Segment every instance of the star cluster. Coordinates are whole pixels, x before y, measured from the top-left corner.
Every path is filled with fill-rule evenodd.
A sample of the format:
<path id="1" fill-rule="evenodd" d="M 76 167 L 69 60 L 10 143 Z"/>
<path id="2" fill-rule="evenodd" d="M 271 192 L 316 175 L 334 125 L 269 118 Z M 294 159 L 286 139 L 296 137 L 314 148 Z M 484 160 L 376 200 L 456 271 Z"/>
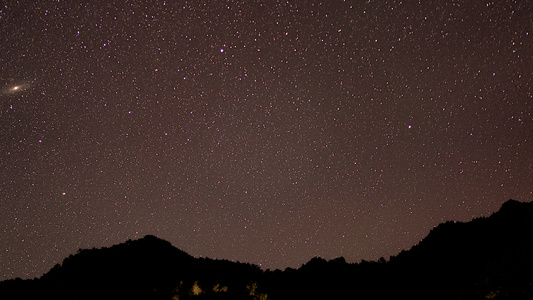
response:
<path id="1" fill-rule="evenodd" d="M 79 248 L 104 247 L 153 233 L 192 255 L 254 263 L 269 268 L 298 267 L 315 255 L 328 259 L 343 256 L 350 262 L 388 257 L 419 242 L 435 224 L 449 220 L 465 221 L 492 213 L 509 198 L 533 201 L 533 22 L 533 8 L 529 1 L 260 1 L 7 1 L 0 9 L 1 130 L 0 135 L 0 279 L 38 277 Z"/>

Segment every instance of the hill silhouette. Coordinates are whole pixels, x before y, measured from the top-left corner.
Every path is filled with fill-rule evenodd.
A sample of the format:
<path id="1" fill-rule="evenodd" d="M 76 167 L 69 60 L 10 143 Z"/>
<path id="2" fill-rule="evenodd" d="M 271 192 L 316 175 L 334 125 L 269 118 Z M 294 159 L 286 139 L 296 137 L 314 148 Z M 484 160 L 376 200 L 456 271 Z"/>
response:
<path id="1" fill-rule="evenodd" d="M 533 299 L 533 203 L 523 203 L 510 200 L 503 204 L 500 210 L 487 218 L 480 218 L 467 222 L 446 222 L 434 228 L 419 244 L 390 258 L 388 262 L 383 258 L 374 262 L 363 261 L 355 264 L 347 263 L 342 257 L 328 261 L 315 257 L 298 269 L 263 271 L 256 265 L 204 258 L 195 258 L 153 235 L 107 248 L 82 250 L 69 257 L 38 279 L 28 280 L 17 279 L 0 282 L 0 299 L 243 299 L 483 299 Z"/>

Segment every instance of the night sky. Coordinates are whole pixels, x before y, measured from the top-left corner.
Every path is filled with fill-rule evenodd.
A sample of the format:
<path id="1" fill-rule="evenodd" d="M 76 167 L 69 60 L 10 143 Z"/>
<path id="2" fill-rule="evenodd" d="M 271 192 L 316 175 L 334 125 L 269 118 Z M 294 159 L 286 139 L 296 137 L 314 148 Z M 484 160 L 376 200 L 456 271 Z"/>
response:
<path id="1" fill-rule="evenodd" d="M 252 263 L 271 269 L 296 268 L 316 255 L 328 259 L 343 256 L 349 262 L 387 258 L 421 241 L 435 225 L 448 220 L 465 221 L 494 213 L 506 200 L 533 201 L 533 4 L 530 0 L 510 1 L 263 1 L 6 1 L 0 10 L 0 279 L 38 277 L 80 248 L 106 247 L 153 233 L 192 255 Z"/>

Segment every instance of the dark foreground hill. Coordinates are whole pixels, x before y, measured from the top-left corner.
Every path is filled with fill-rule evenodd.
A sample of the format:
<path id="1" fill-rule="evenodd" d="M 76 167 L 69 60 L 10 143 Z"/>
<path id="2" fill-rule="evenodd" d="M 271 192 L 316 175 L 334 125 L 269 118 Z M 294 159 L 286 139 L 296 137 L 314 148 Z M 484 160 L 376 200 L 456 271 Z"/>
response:
<path id="1" fill-rule="evenodd" d="M 347 264 L 343 258 L 327 261 L 316 257 L 298 269 L 263 271 L 254 265 L 218 260 L 195 258 L 174 247 L 170 243 L 152 236 L 102 249 L 81 250 L 76 254 L 70 256 L 39 279 L 29 280 L 16 279 L 0 282 L 0 299 L 533 299 L 533 203 L 522 203 L 511 200 L 504 204 L 498 212 L 487 218 L 479 218 L 467 223 L 449 222 L 439 225 L 419 244 L 393 257 L 387 263 L 383 258 L 376 262 L 363 262 L 356 264 Z"/>

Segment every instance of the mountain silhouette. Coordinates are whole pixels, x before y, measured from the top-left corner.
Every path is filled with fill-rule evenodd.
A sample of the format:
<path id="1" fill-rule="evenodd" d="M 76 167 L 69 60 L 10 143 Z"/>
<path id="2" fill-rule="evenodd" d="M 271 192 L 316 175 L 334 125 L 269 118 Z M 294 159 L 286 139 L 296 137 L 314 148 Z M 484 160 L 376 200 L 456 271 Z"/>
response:
<path id="1" fill-rule="evenodd" d="M 38 279 L 28 280 L 16 279 L 0 282 L 0 299 L 243 299 L 482 299 L 533 299 L 533 204 L 510 200 L 503 204 L 500 210 L 489 217 L 475 219 L 469 222 L 446 222 L 434 228 L 419 244 L 390 258 L 350 264 L 343 257 L 327 261 L 316 256 L 298 269 L 274 270 L 262 271 L 257 265 L 204 258 L 195 258 L 173 246 L 168 242 L 151 235 L 107 248 L 79 250 Z"/>

